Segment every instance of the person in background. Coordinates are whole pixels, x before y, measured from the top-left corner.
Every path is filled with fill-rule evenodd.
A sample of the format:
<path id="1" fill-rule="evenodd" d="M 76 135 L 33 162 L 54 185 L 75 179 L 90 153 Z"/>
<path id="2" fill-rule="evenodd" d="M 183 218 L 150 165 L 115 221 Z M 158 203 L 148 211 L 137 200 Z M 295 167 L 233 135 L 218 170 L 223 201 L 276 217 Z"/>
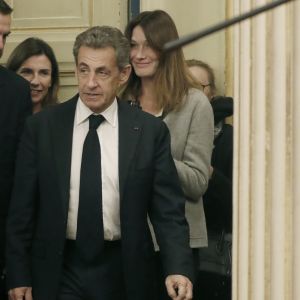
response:
<path id="1" fill-rule="evenodd" d="M 77 35 L 73 49 L 79 93 L 70 100 L 42 111 L 28 118 L 20 144 L 16 166 L 16 175 L 7 225 L 7 279 L 11 300 L 25 299 L 58 300 L 157 300 L 157 291 L 155 277 L 154 249 L 147 219 L 149 215 L 160 243 L 168 292 L 173 300 L 192 300 L 193 261 L 188 242 L 188 226 L 184 214 L 184 197 L 170 151 L 170 136 L 166 125 L 160 120 L 123 101 L 118 101 L 116 95 L 119 88 L 127 81 L 131 71 L 129 42 L 117 28 L 106 26 L 95 26 Z"/>
<path id="2" fill-rule="evenodd" d="M 57 102 L 57 96 L 59 85 L 59 73 L 58 64 L 52 48 L 44 41 L 38 38 L 30 37 L 19 44 L 13 51 L 9 57 L 7 62 L 6 67 L 20 75 L 27 80 L 30 84 L 32 103 L 33 101 L 33 113 L 41 111 L 44 107 L 58 103 Z"/>
<path id="3" fill-rule="evenodd" d="M 207 245 L 207 239 L 206 228 L 202 197 L 208 185 L 213 138 L 213 116 L 211 107 L 207 98 L 201 90 L 201 86 L 193 79 L 186 66 L 182 49 L 178 49 L 169 53 L 164 53 L 162 49 L 165 43 L 178 38 L 178 33 L 173 20 L 165 11 L 159 10 L 143 12 L 130 21 L 126 28 L 125 33 L 131 44 L 131 63 L 133 67 L 133 73 L 123 93 L 125 99 L 132 99 L 131 103 L 140 107 L 144 111 L 160 118 L 167 124 L 171 135 L 171 151 L 185 196 L 186 204 L 186 216 L 190 229 L 190 246 L 193 250 L 194 256 L 194 266 L 197 266 L 197 249 Z M 164 290 L 163 271 L 160 272 L 161 299 L 169 299 Z M 198 299 L 197 282 L 194 286 L 194 299 Z M 157 257 L 158 266 L 160 264 L 159 257 L 160 253 Z M 157 246 L 161 247 L 159 241 Z"/>
<path id="4" fill-rule="evenodd" d="M 5 233 L 7 215 L 9 202 L 11 195 L 11 191 L 13 183 L 14 168 L 16 155 L 16 150 L 26 117 L 31 114 L 32 107 L 31 104 L 30 92 L 28 84 L 24 79 L 12 72 L 0 66 L 0 299 L 7 299 L 7 295 L 5 285 L 5 257 L 4 253 L 6 244 Z M 12 8 L 4 1 L 0 0 L 0 59 L 3 53 L 6 40 L 10 32 Z"/>
<path id="5" fill-rule="evenodd" d="M 210 101 L 216 94 L 216 90 L 215 77 L 213 69 L 207 64 L 206 63 L 199 60 L 193 59 L 189 60 L 185 60 L 188 66 L 190 71 L 195 78 L 201 86 L 203 90 L 203 91 Z"/>
<path id="6" fill-rule="evenodd" d="M 204 88 L 204 91 L 210 100 L 214 113 L 215 132 L 214 136 L 214 147 L 212 155 L 211 168 L 211 176 L 208 188 L 204 196 L 204 208 L 206 217 L 209 241 L 211 236 L 222 236 L 222 234 L 229 235 L 232 233 L 232 180 L 233 158 L 233 127 L 229 124 L 227 124 L 225 119 L 233 115 L 233 99 L 230 97 L 216 96 L 216 91 L 215 78 L 213 70 L 209 65 L 201 61 L 193 59 L 186 61 L 191 72 Z M 206 300 L 216 299 L 231 300 L 231 276 L 223 275 L 201 270 L 200 277 L 201 299 Z"/>

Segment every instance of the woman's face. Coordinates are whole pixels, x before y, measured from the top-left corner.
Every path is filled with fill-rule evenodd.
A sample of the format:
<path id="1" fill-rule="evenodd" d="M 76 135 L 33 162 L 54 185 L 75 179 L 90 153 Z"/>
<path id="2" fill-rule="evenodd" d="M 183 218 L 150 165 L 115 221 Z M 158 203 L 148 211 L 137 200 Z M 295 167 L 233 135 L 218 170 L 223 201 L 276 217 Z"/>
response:
<path id="1" fill-rule="evenodd" d="M 51 85 L 51 79 L 52 69 L 50 61 L 46 55 L 37 55 L 30 57 L 26 60 L 23 63 L 17 71 L 17 73 L 27 80 L 28 80 L 30 84 L 31 94 L 33 105 L 40 105 L 46 96 Z"/>
<path id="2" fill-rule="evenodd" d="M 141 26 L 136 26 L 133 30 L 131 40 L 131 62 L 135 72 L 138 77 L 145 78 L 152 78 L 156 72 L 159 62 L 159 58 L 157 52 L 150 47 L 147 41 L 143 30 Z"/>

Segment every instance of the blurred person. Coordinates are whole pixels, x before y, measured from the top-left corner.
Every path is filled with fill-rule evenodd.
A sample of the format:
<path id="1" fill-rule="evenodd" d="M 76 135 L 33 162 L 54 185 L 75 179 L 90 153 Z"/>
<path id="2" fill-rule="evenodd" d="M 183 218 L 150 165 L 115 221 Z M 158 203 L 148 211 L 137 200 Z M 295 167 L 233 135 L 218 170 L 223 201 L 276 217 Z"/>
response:
<path id="1" fill-rule="evenodd" d="M 159 10 L 143 12 L 130 21 L 124 33 L 131 43 L 131 63 L 133 67 L 133 73 L 126 88 L 123 92 L 126 98 L 132 99 L 132 105 L 140 106 L 142 110 L 163 119 L 170 131 L 171 137 L 171 151 L 185 196 L 186 217 L 190 228 L 190 246 L 193 250 L 195 270 L 198 261 L 197 250 L 198 248 L 207 246 L 207 239 L 205 217 L 203 208 L 202 197 L 208 185 L 213 138 L 213 116 L 211 107 L 207 98 L 201 90 L 201 86 L 191 76 L 185 63 L 182 48 L 165 54 L 162 49 L 165 43 L 178 38 L 178 33 L 173 20 L 165 11 Z M 164 291 L 164 275 L 162 267 L 160 273 L 161 299 L 170 299 Z M 197 285 L 194 285 L 194 299 L 198 299 L 198 292 Z M 161 252 L 157 256 L 157 262 L 160 267 L 159 255 L 163 259 Z M 158 246 L 161 247 L 159 240 Z"/>
<path id="2" fill-rule="evenodd" d="M 31 105 L 30 92 L 28 84 L 25 80 L 14 73 L 0 66 L 0 153 L 0 299 L 7 299 L 7 295 L 5 287 L 5 259 L 4 252 L 6 243 L 5 238 L 5 233 L 6 221 L 13 180 L 15 159 L 17 146 L 25 119 L 31 112 Z M 0 59 L 3 53 L 6 40 L 10 32 L 12 8 L 4 1 L 0 0 Z"/>
<path id="3" fill-rule="evenodd" d="M 224 251 L 229 250 L 229 255 L 231 255 L 232 211 L 232 180 L 233 158 L 233 127 L 226 123 L 226 118 L 233 115 L 233 99 L 230 97 L 220 96 L 216 96 L 216 89 L 215 78 L 213 70 L 208 64 L 195 59 L 186 61 L 191 72 L 204 88 L 204 91 L 210 100 L 213 109 L 215 129 L 214 146 L 211 163 L 211 175 L 208 188 L 203 198 L 208 232 L 208 242 L 214 244 L 214 238 L 224 243 Z M 202 293 L 201 295 L 203 300 L 218 299 L 227 300 L 231 300 L 231 261 L 225 267 L 230 269 L 218 273 L 208 269 L 200 271 L 200 278 L 199 282 Z M 204 257 L 207 251 L 214 251 L 215 249 L 209 245 L 208 249 L 201 249 L 200 257 Z M 225 249 L 228 245 L 231 249 Z M 211 256 L 211 253 L 206 254 Z"/>
<path id="4" fill-rule="evenodd" d="M 59 85 L 59 73 L 58 64 L 52 48 L 44 41 L 38 38 L 30 37 L 19 44 L 13 51 L 9 57 L 6 66 L 9 69 L 15 72 L 27 80 L 30 84 L 32 103 L 33 101 L 33 113 L 41 111 L 44 107 L 58 103 L 57 102 L 57 96 Z"/>
<path id="5" fill-rule="evenodd" d="M 206 63 L 202 61 L 194 59 L 190 59 L 192 60 L 186 60 L 186 62 L 189 68 L 189 70 L 197 81 L 199 82 L 203 90 L 203 91 L 210 101 L 216 94 L 216 90 L 215 77 L 213 69 Z"/>
<path id="6" fill-rule="evenodd" d="M 131 71 L 129 60 L 130 48 L 129 42 L 118 29 L 106 26 L 90 28 L 77 36 L 73 49 L 79 93 L 68 101 L 44 110 L 28 119 L 21 142 L 17 161 L 15 183 L 7 225 L 7 274 L 10 299 L 15 300 L 19 299 L 68 300 L 157 300 L 153 243 L 147 219 L 149 215 L 160 243 L 168 291 L 174 300 L 192 300 L 192 283 L 193 275 L 192 254 L 188 244 L 188 226 L 184 214 L 184 198 L 170 151 L 170 139 L 167 127 L 162 121 L 116 98 L 117 90 L 127 81 Z"/>

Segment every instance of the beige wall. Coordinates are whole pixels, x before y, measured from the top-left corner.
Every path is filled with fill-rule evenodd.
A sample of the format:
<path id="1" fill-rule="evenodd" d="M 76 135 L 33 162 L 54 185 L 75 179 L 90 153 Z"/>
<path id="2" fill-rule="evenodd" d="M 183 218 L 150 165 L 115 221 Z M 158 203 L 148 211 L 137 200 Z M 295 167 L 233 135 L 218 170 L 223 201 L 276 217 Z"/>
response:
<path id="1" fill-rule="evenodd" d="M 145 10 L 162 9 L 166 11 L 171 15 L 175 22 L 180 36 L 195 32 L 202 30 L 208 26 L 224 20 L 226 13 L 226 5 L 227 1 L 213 0 L 189 0 L 185 1 L 179 0 L 141 0 L 141 10 Z M 225 90 L 225 58 L 226 54 L 225 49 L 225 32 L 224 31 L 195 42 L 192 44 L 184 47 L 184 51 L 186 59 L 196 58 L 206 62 L 212 66 L 216 74 L 217 86 L 220 94 L 223 94 Z"/>
<path id="2" fill-rule="evenodd" d="M 56 54 L 59 64 L 60 69 L 61 85 L 59 96 L 60 101 L 64 101 L 76 93 L 76 80 L 74 76 L 74 66 L 72 54 L 72 45 L 77 34 L 87 28 L 94 25 L 111 25 L 123 29 L 127 21 L 127 1 L 123 0 L 50 0 L 8 0 L 7 2 L 14 8 L 12 28 L 12 33 L 9 37 L 1 63 L 5 63 L 6 59 L 17 44 L 29 36 L 35 36 L 43 39 L 49 43 L 53 48 Z"/>
<path id="3" fill-rule="evenodd" d="M 123 0 L 50 0 L 7 0 L 14 7 L 12 34 L 8 40 L 3 58 L 1 62 L 4 63 L 14 47 L 21 41 L 30 36 L 37 36 L 47 41 L 53 47 L 59 61 L 61 81 L 61 86 L 59 97 L 61 101 L 67 99 L 76 92 L 76 80 L 74 76 L 74 66 L 72 54 L 72 45 L 77 34 L 90 26 L 106 24 L 116 26 L 123 30 L 127 20 L 127 1 Z M 227 1 L 213 0 L 200 1 L 196 0 L 183 1 L 179 0 L 141 0 L 141 10 L 164 9 L 174 18 L 180 35 L 186 34 L 200 30 L 225 18 L 226 6 Z M 196 58 L 208 62 L 215 70 L 218 90 L 220 94 L 223 94 L 229 81 L 225 79 L 225 33 L 221 32 L 185 47 L 184 51 L 187 59 Z"/>

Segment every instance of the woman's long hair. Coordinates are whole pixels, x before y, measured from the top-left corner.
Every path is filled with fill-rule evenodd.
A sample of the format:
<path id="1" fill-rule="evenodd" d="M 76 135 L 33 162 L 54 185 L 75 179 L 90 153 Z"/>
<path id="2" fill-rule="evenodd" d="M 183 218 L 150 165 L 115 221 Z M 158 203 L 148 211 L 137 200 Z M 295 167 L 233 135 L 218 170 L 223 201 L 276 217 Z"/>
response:
<path id="1" fill-rule="evenodd" d="M 154 91 L 158 106 L 163 108 L 166 111 L 170 111 L 179 107 L 184 99 L 184 97 L 188 92 L 189 88 L 194 87 L 199 88 L 199 84 L 194 79 L 190 73 L 186 65 L 182 49 L 178 49 L 167 53 L 163 52 L 163 47 L 165 43 L 178 38 L 178 33 L 174 22 L 170 16 L 165 11 L 159 10 L 152 11 L 146 11 L 141 13 L 135 18 L 129 22 L 125 30 L 125 36 L 131 41 L 133 31 L 136 26 L 140 26 L 142 28 L 148 43 L 151 48 L 158 53 L 159 61 L 158 67 L 154 77 Z M 137 76 L 133 70 L 131 77 L 124 91 L 123 95 L 126 97 L 131 97 L 137 101 L 141 93 L 141 79 Z"/>

